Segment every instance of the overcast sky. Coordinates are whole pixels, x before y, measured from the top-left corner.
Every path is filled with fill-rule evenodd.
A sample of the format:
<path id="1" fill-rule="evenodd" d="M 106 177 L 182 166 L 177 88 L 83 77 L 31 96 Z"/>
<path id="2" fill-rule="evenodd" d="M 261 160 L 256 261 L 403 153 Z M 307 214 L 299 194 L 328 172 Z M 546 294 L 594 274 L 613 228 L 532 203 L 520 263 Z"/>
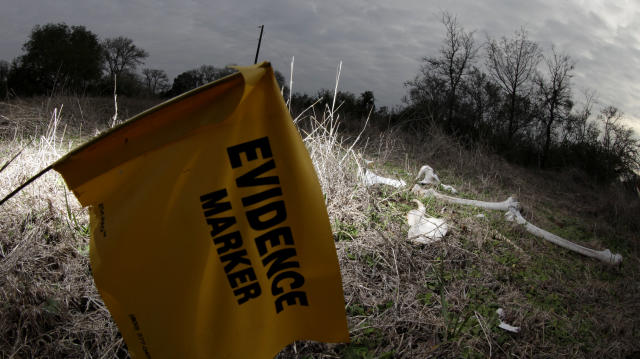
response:
<path id="1" fill-rule="evenodd" d="M 531 37 L 548 53 L 552 44 L 572 57 L 576 62 L 573 84 L 575 99 L 580 101 L 584 89 L 595 89 L 603 106 L 610 104 L 619 107 L 640 132 L 640 0 L 404 0 L 386 1 L 340 0 L 273 0 L 267 1 L 225 0 L 62 0 L 54 1 L 32 0 L 0 0 L 0 58 L 9 61 L 21 54 L 21 48 L 34 25 L 56 22 L 85 26 L 102 38 L 124 36 L 133 39 L 136 45 L 150 52 L 145 67 L 164 69 L 172 79 L 181 72 L 206 64 L 221 66 L 232 63 L 242 65 L 253 63 L 259 31 L 257 25 L 266 25 L 259 60 L 269 60 L 288 80 L 291 58 L 295 55 L 294 90 L 315 94 L 319 88 L 334 88 L 337 63 L 343 62 L 340 88 L 357 94 L 372 89 L 379 105 L 397 106 L 407 91 L 403 84 L 417 75 L 422 57 L 436 54 L 445 33 L 440 20 L 442 10 L 455 15 L 466 30 L 474 30 L 477 43 L 483 44 L 487 37 L 511 36 L 520 26 L 525 26 Z"/>

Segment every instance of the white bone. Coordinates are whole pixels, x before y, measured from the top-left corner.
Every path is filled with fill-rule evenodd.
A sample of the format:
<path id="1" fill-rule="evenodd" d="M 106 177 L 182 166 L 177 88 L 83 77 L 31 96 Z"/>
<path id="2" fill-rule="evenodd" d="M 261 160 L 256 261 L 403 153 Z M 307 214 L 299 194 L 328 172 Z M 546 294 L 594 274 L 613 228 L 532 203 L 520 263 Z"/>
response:
<path id="1" fill-rule="evenodd" d="M 516 333 L 520 332 L 520 327 L 516 327 L 508 324 L 503 321 L 504 319 L 504 312 L 502 308 L 499 308 L 495 311 L 498 315 L 500 320 L 499 327 L 507 331 L 511 332 Z"/>
<path id="2" fill-rule="evenodd" d="M 519 208 L 519 203 L 511 197 L 502 202 L 489 202 L 465 199 L 458 198 L 449 196 L 439 193 L 433 189 L 424 189 L 415 184 L 411 191 L 418 196 L 427 197 L 433 197 L 452 203 L 467 205 L 493 210 L 508 211 L 510 207 Z"/>
<path id="3" fill-rule="evenodd" d="M 453 194 L 456 194 L 457 192 L 457 191 L 453 186 L 444 184 L 441 184 L 441 187 L 445 190 Z"/>
<path id="4" fill-rule="evenodd" d="M 426 210 L 423 204 L 418 200 L 414 200 L 412 201 L 418 204 L 418 209 L 412 209 L 407 214 L 407 220 L 410 227 L 408 234 L 408 239 L 417 243 L 428 244 L 442 239 L 446 234 L 448 230 L 448 227 L 444 219 L 440 219 L 426 216 Z"/>
<path id="5" fill-rule="evenodd" d="M 361 175 L 362 179 L 366 186 L 370 186 L 376 184 L 383 184 L 399 188 L 406 186 L 406 182 L 402 180 L 397 180 L 384 177 L 375 174 L 367 169 L 365 169 L 364 175 Z"/>
<path id="6" fill-rule="evenodd" d="M 518 210 L 520 204 L 511 197 L 502 202 L 488 202 L 464 199 L 449 196 L 441 194 L 432 189 L 424 189 L 417 185 L 412 188 L 413 193 L 419 196 L 431 196 L 452 203 L 474 206 L 489 209 L 506 211 L 505 218 L 509 221 L 515 222 L 521 225 L 524 225 L 527 231 L 537 236 L 562 247 L 587 256 L 598 259 L 609 264 L 619 264 L 623 259 L 620 254 L 612 254 L 609 249 L 598 251 L 578 245 L 558 236 L 544 230 L 530 223 L 523 218 Z"/>
<path id="7" fill-rule="evenodd" d="M 418 175 L 416 176 L 416 180 L 423 179 L 418 183 L 425 185 L 427 184 L 436 185 L 440 183 L 440 180 L 437 175 L 431 167 L 427 165 L 425 165 L 420 168 Z"/>
<path id="8" fill-rule="evenodd" d="M 617 264 L 621 263 L 623 258 L 620 254 L 614 254 L 608 249 L 598 251 L 578 245 L 558 236 L 544 230 L 532 224 L 522 217 L 519 211 L 515 208 L 511 208 L 505 215 L 506 220 L 524 225 L 527 231 L 537 236 L 562 247 L 589 257 L 595 258 L 608 264 Z"/>

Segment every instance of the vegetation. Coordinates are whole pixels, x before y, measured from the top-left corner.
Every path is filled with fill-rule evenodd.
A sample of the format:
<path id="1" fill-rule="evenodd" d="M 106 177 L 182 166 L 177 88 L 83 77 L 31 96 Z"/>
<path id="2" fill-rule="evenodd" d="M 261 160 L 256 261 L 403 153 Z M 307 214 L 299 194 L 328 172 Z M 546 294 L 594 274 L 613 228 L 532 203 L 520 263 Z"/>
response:
<path id="1" fill-rule="evenodd" d="M 315 166 L 326 200 L 342 274 L 351 344 L 325 344 L 303 341 L 292 344 L 279 354 L 280 358 L 550 357 L 631 357 L 640 352 L 640 286 L 640 199 L 630 184 L 637 178 L 639 146 L 632 132 L 621 125 L 622 114 L 612 106 L 595 109 L 595 96 L 588 91 L 580 106 L 572 96 L 570 82 L 574 65 L 569 56 L 554 48 L 546 57 L 521 28 L 511 38 L 489 39 L 483 48 L 450 14 L 442 14 L 446 37 L 441 50 L 435 57 L 425 57 L 422 71 L 408 85 L 407 106 L 392 110 L 376 107 L 374 94 L 320 91 L 317 95 L 291 94 L 290 108 Z M 0 208 L 0 357 L 127 357 L 126 347 L 92 282 L 88 256 L 89 219 L 56 173 L 47 174 Z M 118 111 L 122 117 L 131 116 L 167 97 L 230 73 L 231 69 L 204 65 L 178 75 L 170 85 L 164 70 L 143 68 L 141 76 L 134 72 L 143 65 L 144 49 L 127 66 L 108 71 L 103 56 L 97 76 L 83 77 L 59 64 L 66 63 L 53 55 L 40 65 L 29 54 L 34 42 L 13 63 L 0 62 L 0 90 L 5 101 L 0 102 L 0 155 L 4 163 L 24 147 L 18 159 L 0 172 L 3 195 L 72 148 L 110 126 L 114 99 L 97 95 L 111 95 L 114 74 L 119 88 L 130 93 L 118 98 Z M 445 219 L 451 230 L 442 242 L 419 246 L 407 241 L 406 213 L 414 207 L 414 196 L 404 189 L 362 185 L 358 176 L 365 159 L 373 160 L 373 171 L 412 183 L 419 166 L 429 164 L 465 198 L 496 201 L 514 194 L 524 206 L 523 214 L 530 222 L 582 245 L 621 253 L 625 261 L 615 268 L 543 242 L 502 218 L 502 214 L 422 198 L 428 214 Z M 28 42 L 50 33 L 71 34 L 77 30 L 87 45 L 97 43 L 104 57 L 104 42 L 81 27 L 52 24 L 35 27 Z M 504 308 L 507 323 L 521 327 L 520 334 L 500 330 L 497 308 Z M 52 67 L 32 82 L 28 68 Z M 507 67 L 518 61 L 531 70 L 516 74 Z M 285 99 L 289 99 L 282 75 L 278 75 Z"/>
<path id="2" fill-rule="evenodd" d="M 604 106 L 597 117 L 592 117 L 594 100 L 593 92 L 588 92 L 581 108 L 572 95 L 571 84 L 575 63 L 570 56 L 552 47 L 549 55 L 544 54 L 539 45 L 529 39 L 526 29 L 517 30 L 511 38 L 487 39 L 484 49 L 484 69 L 478 62 L 482 48 L 477 46 L 472 32 L 466 32 L 452 15 L 445 13 L 443 17 L 445 36 L 438 56 L 425 58 L 420 74 L 407 84 L 409 91 L 408 106 L 399 113 L 400 120 L 420 118 L 439 125 L 448 133 L 463 137 L 466 141 L 485 144 L 515 163 L 543 168 L 579 168 L 603 183 L 621 180 L 632 183 L 637 180 L 640 167 L 640 140 L 620 124 L 621 113 L 614 107 Z"/>
<path id="3" fill-rule="evenodd" d="M 71 26 L 61 23 L 59 24 L 49 24 L 34 27 L 27 42 L 22 46 L 25 54 L 14 60 L 8 75 L 8 85 L 11 91 L 25 95 L 37 95 L 50 94 L 63 89 L 75 93 L 83 93 L 95 85 L 100 78 L 102 71 L 102 49 L 97 36 L 82 26 Z"/>
<path id="4" fill-rule="evenodd" d="M 422 134 L 430 124 L 438 125 L 447 133 L 463 139 L 470 146 L 483 145 L 500 154 L 513 163 L 547 169 L 577 168 L 601 183 L 623 181 L 632 186 L 637 182 L 640 169 L 640 141 L 631 130 L 621 124 L 622 114 L 617 108 L 605 105 L 595 109 L 595 91 L 587 91 L 583 99 L 574 99 L 571 82 L 576 64 L 569 55 L 552 46 L 549 54 L 530 38 L 525 28 L 519 28 L 511 37 L 487 38 L 484 44 L 479 44 L 473 31 L 466 31 L 454 15 L 444 12 L 442 16 L 444 35 L 441 48 L 434 56 L 425 56 L 418 76 L 407 82 L 408 94 L 405 105 L 391 111 L 387 108 L 376 108 L 374 92 L 364 90 L 359 96 L 346 92 L 337 92 L 336 101 L 343 117 L 350 120 L 343 126 L 348 130 L 355 130 L 363 125 L 365 119 L 378 128 L 395 127 Z M 122 36 L 101 40 L 83 26 L 71 26 L 61 23 L 35 26 L 23 48 L 25 54 L 13 60 L 11 66 L 5 61 L 0 61 L 0 95 L 15 97 L 63 93 L 81 95 L 110 95 L 115 93 L 131 97 L 163 98 L 171 97 L 233 73 L 233 67 L 205 65 L 182 72 L 170 83 L 166 72 L 161 69 L 143 68 L 140 75 L 136 71 L 150 54 L 134 44 L 133 40 Z M 291 109 L 301 112 L 319 100 L 332 97 L 332 90 L 321 90 L 313 96 L 297 93 L 289 95 L 283 75 L 276 70 L 276 76 Z"/>
<path id="5" fill-rule="evenodd" d="M 380 130 L 369 126 L 355 144 L 356 133 L 341 131 L 338 113 L 320 110 L 297 118 L 297 123 L 315 165 L 326 199 L 340 263 L 352 343 L 346 344 L 295 343 L 279 353 L 280 358 L 307 357 L 383 358 L 520 356 L 531 357 L 624 357 L 640 350 L 637 340 L 640 262 L 638 242 L 640 199 L 630 196 L 622 186 L 596 186 L 578 171 L 552 172 L 513 166 L 479 146 L 470 148 L 435 126 L 420 138 L 398 129 Z M 126 348 L 93 284 L 88 261 L 89 218 L 55 173 L 47 174 L 2 207 L 0 241 L 0 357 L 126 357 Z M 108 97 L 101 103 L 73 97 L 45 98 L 45 103 L 18 101 L 0 104 L 0 113 L 6 122 L 1 133 L 0 152 L 5 160 L 26 146 L 17 160 L 1 173 L 4 194 L 73 147 L 109 124 L 110 113 L 95 111 L 111 104 Z M 453 184 L 466 199 L 501 200 L 514 193 L 524 205 L 524 215 L 535 224 L 593 249 L 609 248 L 625 256 L 622 265 L 614 268 L 544 242 L 502 219 L 503 214 L 423 199 L 428 214 L 446 219 L 451 230 L 442 242 L 419 246 L 407 241 L 406 214 L 415 198 L 406 190 L 362 186 L 357 174 L 363 158 L 373 159 L 375 172 L 411 182 L 420 165 L 427 163 L 435 168 L 444 182 Z M 507 323 L 523 328 L 517 335 L 499 329 L 496 308 L 504 308 Z M 121 112 L 135 112 L 149 103 L 120 103 Z M 317 103 L 317 109 L 329 109 L 328 103 Z M 484 220 L 475 216 L 484 212 Z"/>

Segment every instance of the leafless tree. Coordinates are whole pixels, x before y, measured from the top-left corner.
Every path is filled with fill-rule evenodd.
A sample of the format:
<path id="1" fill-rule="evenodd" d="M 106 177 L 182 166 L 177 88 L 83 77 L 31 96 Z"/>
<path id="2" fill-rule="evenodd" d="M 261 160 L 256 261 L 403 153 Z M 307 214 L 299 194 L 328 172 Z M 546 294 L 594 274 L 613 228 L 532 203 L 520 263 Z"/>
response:
<path id="1" fill-rule="evenodd" d="M 606 151 L 613 151 L 613 145 L 616 139 L 616 129 L 620 126 L 620 122 L 623 116 L 619 109 L 613 106 L 605 106 L 600 112 L 598 119 L 602 121 L 603 125 L 603 131 L 602 144 Z"/>
<path id="2" fill-rule="evenodd" d="M 509 111 L 507 135 L 511 139 L 520 127 L 516 111 L 517 101 L 528 82 L 533 78 L 538 64 L 540 60 L 541 54 L 538 44 L 528 39 L 528 35 L 526 29 L 522 28 L 514 33 L 513 38 L 508 39 L 503 36 L 500 40 L 488 39 L 487 46 L 487 67 L 491 76 L 494 80 L 502 89 L 505 93 L 509 102 Z"/>
<path id="3" fill-rule="evenodd" d="M 115 38 L 105 39 L 102 44 L 104 49 L 104 53 L 108 68 L 109 73 L 111 78 L 118 78 L 124 70 L 134 71 L 137 66 L 143 64 L 143 59 L 148 58 L 148 53 L 144 50 L 134 45 L 133 40 L 123 37 L 117 37 Z"/>
<path id="4" fill-rule="evenodd" d="M 445 38 L 442 46 L 439 51 L 440 55 L 436 57 L 426 57 L 422 59 L 426 63 L 423 67 L 423 73 L 430 72 L 445 80 L 447 87 L 446 91 L 447 115 L 447 120 L 451 122 L 454 116 L 458 101 L 458 91 L 462 82 L 463 77 L 467 74 L 472 63 L 477 53 L 477 48 L 474 41 L 473 32 L 466 32 L 463 27 L 459 24 L 456 17 L 444 11 L 441 21 L 446 30 Z"/>
<path id="5" fill-rule="evenodd" d="M 575 64 L 567 54 L 558 53 L 553 46 L 551 56 L 545 59 L 548 79 L 543 75 L 536 76 L 535 80 L 541 100 L 541 104 L 543 111 L 543 115 L 541 121 L 544 127 L 544 141 L 542 156 L 542 164 L 546 166 L 554 127 L 559 121 L 567 118 L 573 105 L 571 95 L 570 81 Z"/>
<path id="6" fill-rule="evenodd" d="M 142 72 L 145 77 L 145 84 L 149 93 L 153 94 L 157 94 L 168 89 L 169 85 L 168 77 L 165 71 L 157 69 L 153 69 L 145 68 Z"/>
<path id="7" fill-rule="evenodd" d="M 487 74 L 483 72 L 478 68 L 474 66 L 470 71 L 465 81 L 462 84 L 463 100 L 472 111 L 466 116 L 470 117 L 470 124 L 476 131 L 481 129 L 485 132 L 478 135 L 485 136 L 489 135 L 489 128 L 496 128 L 494 121 L 496 117 L 495 111 L 500 101 L 500 90 L 495 83 L 489 80 Z"/>
<path id="8" fill-rule="evenodd" d="M 203 84 L 211 82 L 236 72 L 236 70 L 230 67 L 234 65 L 228 65 L 223 68 L 218 68 L 214 66 L 208 65 L 201 65 L 197 70 Z"/>
<path id="9" fill-rule="evenodd" d="M 592 90 L 584 90 L 583 95 L 584 99 L 581 107 L 575 110 L 575 112 L 569 115 L 564 123 L 564 136 L 563 143 L 588 144 L 592 144 L 597 142 L 600 133 L 594 121 L 590 121 L 593 110 L 593 106 L 596 101 L 596 91 Z"/>
<path id="10" fill-rule="evenodd" d="M 634 135 L 632 130 L 624 126 L 621 122 L 623 115 L 615 106 L 606 106 L 601 111 L 598 117 L 603 123 L 602 146 L 607 153 L 615 160 L 614 164 L 616 168 L 613 169 L 616 173 L 623 176 L 632 175 L 636 171 L 640 170 L 640 141 Z"/>
<path id="11" fill-rule="evenodd" d="M 9 68 L 9 63 L 3 60 L 0 60 L 0 97 L 4 97 L 7 95 L 8 91 L 8 78 L 9 72 L 10 66 Z"/>

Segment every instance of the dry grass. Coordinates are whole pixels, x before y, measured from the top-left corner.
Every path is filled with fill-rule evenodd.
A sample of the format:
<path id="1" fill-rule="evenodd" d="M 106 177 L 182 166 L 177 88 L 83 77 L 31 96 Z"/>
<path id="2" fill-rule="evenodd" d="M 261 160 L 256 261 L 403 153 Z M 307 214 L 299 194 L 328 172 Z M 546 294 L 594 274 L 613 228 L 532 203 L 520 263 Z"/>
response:
<path id="1" fill-rule="evenodd" d="M 401 132 L 384 132 L 361 140 L 355 151 L 376 159 L 376 171 L 392 177 L 399 176 L 410 182 L 421 165 L 429 164 L 436 168 L 444 182 L 454 184 L 464 197 L 496 201 L 514 194 L 522 201 L 526 217 L 543 227 L 584 245 L 601 249 L 606 247 L 624 254 L 626 260 L 621 267 L 611 267 L 551 245 L 504 221 L 501 213 L 485 212 L 487 219 L 476 218 L 480 210 L 432 200 L 424 201 L 430 214 L 448 220 L 451 230 L 443 242 L 426 246 L 411 244 L 406 240 L 407 227 L 404 216 L 411 207 L 411 194 L 381 186 L 366 189 L 359 185 L 354 173 L 355 164 L 350 164 L 352 175 L 327 176 L 335 181 L 324 189 L 328 196 L 347 206 L 329 206 L 342 273 L 352 344 L 335 346 L 301 341 L 281 352 L 280 357 L 347 357 L 351 358 L 414 357 L 603 357 L 618 358 L 637 354 L 640 349 L 636 339 L 640 333 L 640 265 L 638 257 L 638 236 L 628 224 L 607 222 L 612 216 L 605 208 L 617 207 L 620 216 L 638 220 L 637 199 L 620 196 L 620 189 L 596 187 L 576 180 L 576 173 L 539 172 L 512 166 L 481 148 L 469 149 L 433 127 L 425 137 L 413 140 Z M 497 308 L 505 308 L 507 322 L 522 327 L 520 334 L 508 333 L 498 328 Z M 352 146 L 348 141 L 333 149 L 339 153 Z M 335 188 L 349 188 L 352 194 Z M 347 214 L 352 223 L 341 219 Z M 326 164 L 322 168 L 337 168 Z"/>
<path id="2" fill-rule="evenodd" d="M 339 131 L 340 117 L 328 107 L 317 113 L 312 109 L 297 122 L 317 170 L 326 199 L 339 257 L 352 344 L 326 344 L 300 341 L 284 349 L 278 357 L 348 358 L 499 357 L 625 357 L 640 352 L 640 270 L 637 233 L 630 231 L 628 220 L 608 224 L 607 217 L 636 218 L 631 212 L 639 203 L 617 193 L 618 189 L 600 189 L 576 180 L 577 174 L 538 173 L 512 166 L 480 149 L 469 150 L 433 127 L 425 137 L 413 139 L 400 131 L 347 136 Z M 55 173 L 47 174 L 0 209 L 0 357 L 127 357 L 125 347 L 94 286 L 88 260 L 87 216 Z M 613 268 L 542 242 L 503 220 L 501 213 L 486 212 L 486 219 L 476 218 L 479 210 L 432 200 L 423 200 L 429 214 L 447 219 L 451 229 L 444 241 L 430 245 L 417 245 L 407 242 L 405 216 L 414 197 L 405 191 L 379 186 L 366 188 L 357 180 L 363 157 L 374 160 L 376 173 L 410 181 L 422 164 L 431 164 L 444 182 L 452 184 L 467 198 L 499 201 L 514 193 L 525 205 L 525 215 L 534 223 L 585 245 L 621 251 L 625 258 L 622 266 Z M 53 116 L 52 102 L 35 106 L 22 102 L 0 105 L 0 152 L 4 160 L 36 137 L 36 141 L 0 175 L 2 196 L 80 141 L 80 123 L 83 136 L 107 125 L 111 112 L 91 112 L 85 105 L 81 115 L 65 102 L 61 116 Z M 523 328 L 518 335 L 499 330 L 496 308 L 504 308 L 509 323 Z M 620 213 L 601 213 L 615 207 Z"/>
<path id="3" fill-rule="evenodd" d="M 120 356 L 126 355 L 116 327 L 93 285 L 88 258 L 88 217 L 72 194 L 68 195 L 64 181 L 52 170 L 0 208 L 2 215 L 0 222 L 0 331 L 0 357 L 14 358 L 61 357 L 112 357 L 120 351 Z M 0 144 L 3 159 L 25 147 L 30 139 L 35 140 L 0 176 L 3 185 L 0 195 L 5 195 L 74 146 L 74 142 L 66 139 L 70 125 L 58 107 L 47 116 L 42 116 L 42 109 L 19 103 L 0 105 L 4 112 L 1 117 L 10 128 L 2 132 L 5 139 Z"/>

